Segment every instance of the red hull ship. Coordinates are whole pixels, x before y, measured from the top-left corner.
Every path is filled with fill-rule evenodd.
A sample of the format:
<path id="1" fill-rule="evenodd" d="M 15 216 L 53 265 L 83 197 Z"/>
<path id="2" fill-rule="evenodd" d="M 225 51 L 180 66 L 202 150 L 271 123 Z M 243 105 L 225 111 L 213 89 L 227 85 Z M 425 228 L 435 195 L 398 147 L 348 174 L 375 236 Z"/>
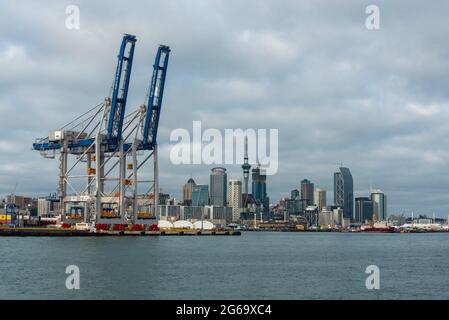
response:
<path id="1" fill-rule="evenodd" d="M 371 227 L 365 228 L 360 231 L 365 232 L 369 232 L 386 233 L 392 233 L 396 232 L 396 230 L 395 228 L 390 226 L 391 227 Z"/>

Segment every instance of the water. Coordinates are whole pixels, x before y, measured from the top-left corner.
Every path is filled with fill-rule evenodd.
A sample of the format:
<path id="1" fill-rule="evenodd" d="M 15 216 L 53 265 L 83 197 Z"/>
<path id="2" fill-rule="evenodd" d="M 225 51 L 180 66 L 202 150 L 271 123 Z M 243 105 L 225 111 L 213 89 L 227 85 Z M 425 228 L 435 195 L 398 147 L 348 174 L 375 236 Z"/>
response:
<path id="1" fill-rule="evenodd" d="M 0 299 L 340 299 L 449 299 L 449 234 L 364 234 L 247 232 L 239 237 L 200 237 L 196 236 L 96 238 L 0 238 Z M 65 286 L 65 268 L 69 265 L 76 265 L 80 268 L 81 290 L 67 290 Z M 367 290 L 365 268 L 373 264 L 380 268 L 380 290 Z"/>

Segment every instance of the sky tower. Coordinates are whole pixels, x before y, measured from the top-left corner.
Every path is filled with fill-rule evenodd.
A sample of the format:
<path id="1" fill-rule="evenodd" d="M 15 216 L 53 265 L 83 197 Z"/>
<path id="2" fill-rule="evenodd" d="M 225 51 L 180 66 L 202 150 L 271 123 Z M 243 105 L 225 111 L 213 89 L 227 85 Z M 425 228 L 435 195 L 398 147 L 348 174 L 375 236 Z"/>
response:
<path id="1" fill-rule="evenodd" d="M 247 207 L 248 191 L 248 185 L 249 173 L 251 166 L 248 162 L 248 140 L 247 136 L 245 136 L 244 145 L 244 164 L 242 165 L 243 173 L 244 187 L 243 192 L 244 196 L 242 200 L 243 204 L 244 209 L 245 208 Z"/>

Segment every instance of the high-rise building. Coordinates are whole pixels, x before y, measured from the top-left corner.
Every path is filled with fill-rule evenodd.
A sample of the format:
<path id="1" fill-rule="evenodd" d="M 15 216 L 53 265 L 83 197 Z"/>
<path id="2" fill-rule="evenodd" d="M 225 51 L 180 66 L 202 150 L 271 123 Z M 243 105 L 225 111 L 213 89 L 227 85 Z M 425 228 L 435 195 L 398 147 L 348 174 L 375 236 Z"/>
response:
<path id="1" fill-rule="evenodd" d="M 315 191 L 315 203 L 317 206 L 320 212 L 324 209 L 323 208 L 327 206 L 327 201 L 326 199 L 327 195 L 326 190 L 317 188 Z"/>
<path id="2" fill-rule="evenodd" d="M 344 167 L 340 167 L 338 172 L 334 172 L 334 204 L 343 208 L 343 217 L 347 219 L 354 219 L 354 212 L 353 208 L 354 204 L 353 187 L 353 179 L 351 173 L 349 169 Z"/>
<path id="3" fill-rule="evenodd" d="M 44 198 L 39 198 L 38 201 L 38 216 L 45 217 L 49 215 L 51 208 L 51 203 L 48 199 Z"/>
<path id="4" fill-rule="evenodd" d="M 307 205 L 313 205 L 315 204 L 314 197 L 314 184 L 309 181 L 308 179 L 305 179 L 301 181 L 301 199 L 306 201 Z"/>
<path id="5" fill-rule="evenodd" d="M 170 195 L 169 194 L 160 192 L 159 195 L 159 205 L 165 205 L 169 202 L 170 198 Z"/>
<path id="6" fill-rule="evenodd" d="M 240 219 L 240 215 L 242 207 L 242 182 L 236 179 L 230 179 L 228 185 L 228 206 L 232 208 L 232 222 L 236 222 Z"/>
<path id="7" fill-rule="evenodd" d="M 300 193 L 298 189 L 295 189 L 291 191 L 291 200 L 300 200 Z"/>
<path id="8" fill-rule="evenodd" d="M 361 223 L 363 223 L 369 220 L 372 220 L 373 216 L 373 203 L 370 198 L 366 197 L 359 197 L 355 198 L 355 217 L 354 222 Z"/>
<path id="9" fill-rule="evenodd" d="M 386 195 L 380 190 L 373 190 L 371 193 L 371 200 L 373 204 L 373 215 L 380 221 L 385 221 L 387 218 L 387 202 Z"/>
<path id="10" fill-rule="evenodd" d="M 253 197 L 255 200 L 260 202 L 260 203 L 263 207 L 263 212 L 268 214 L 269 210 L 269 199 L 266 192 L 266 174 L 263 174 L 263 172 L 258 165 L 257 167 L 252 170 L 252 191 Z"/>
<path id="11" fill-rule="evenodd" d="M 245 195 L 243 199 L 242 198 L 243 203 L 243 207 L 246 208 L 248 204 L 248 185 L 249 173 L 251 166 L 248 161 L 248 141 L 247 136 L 245 136 L 244 157 L 244 163 L 242 164 L 243 174 L 243 182 L 244 180 L 243 187 L 243 194 Z"/>
<path id="12" fill-rule="evenodd" d="M 204 206 L 209 205 L 209 189 L 208 185 L 196 185 L 193 187 L 192 194 L 192 206 Z"/>
<path id="13" fill-rule="evenodd" d="M 197 185 L 196 184 L 195 181 L 191 178 L 186 182 L 188 183 L 184 184 L 182 191 L 182 201 L 184 205 L 191 205 L 192 203 L 192 195 L 193 187 Z"/>
<path id="14" fill-rule="evenodd" d="M 226 206 L 227 198 L 227 176 L 226 169 L 221 167 L 216 167 L 211 169 L 210 178 L 210 195 L 209 197 L 210 201 L 210 205 L 221 206 Z"/>

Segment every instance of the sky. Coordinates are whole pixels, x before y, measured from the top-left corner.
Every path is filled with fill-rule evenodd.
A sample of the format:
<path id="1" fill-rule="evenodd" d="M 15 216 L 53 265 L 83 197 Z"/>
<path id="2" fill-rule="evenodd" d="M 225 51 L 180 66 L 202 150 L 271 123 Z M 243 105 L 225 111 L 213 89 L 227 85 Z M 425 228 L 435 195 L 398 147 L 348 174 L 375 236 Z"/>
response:
<path id="1" fill-rule="evenodd" d="M 144 102 L 156 49 L 160 43 L 172 48 L 158 136 L 160 188 L 179 199 L 182 186 L 191 175 L 197 183 L 208 184 L 211 165 L 176 165 L 170 162 L 170 133 L 177 128 L 192 129 L 192 121 L 200 120 L 204 128 L 279 129 L 279 170 L 267 178 L 267 190 L 272 204 L 299 186 L 302 179 L 307 178 L 320 188 L 328 190 L 328 203 L 333 201 L 333 172 L 342 164 L 350 169 L 353 175 L 355 196 L 367 196 L 371 187 L 383 190 L 388 196 L 388 214 L 411 212 L 446 217 L 449 212 L 449 125 L 449 53 L 447 13 L 449 5 L 447 1 L 266 1 L 167 1 L 45 1 L 0 2 L 0 195 L 9 194 L 17 183 L 17 194 L 43 196 L 57 189 L 58 161 L 43 158 L 31 148 L 35 138 L 46 136 L 50 130 L 57 129 L 100 102 L 108 95 L 115 70 L 116 57 L 123 32 L 136 35 L 137 41 L 127 107 L 132 110 Z M 372 3 L 380 8 L 380 30 L 367 30 L 365 8 Z M 80 27 L 77 31 L 66 28 L 66 8 L 74 4 L 80 9 Z M 227 165 L 228 178 L 242 178 L 240 165 Z"/>

